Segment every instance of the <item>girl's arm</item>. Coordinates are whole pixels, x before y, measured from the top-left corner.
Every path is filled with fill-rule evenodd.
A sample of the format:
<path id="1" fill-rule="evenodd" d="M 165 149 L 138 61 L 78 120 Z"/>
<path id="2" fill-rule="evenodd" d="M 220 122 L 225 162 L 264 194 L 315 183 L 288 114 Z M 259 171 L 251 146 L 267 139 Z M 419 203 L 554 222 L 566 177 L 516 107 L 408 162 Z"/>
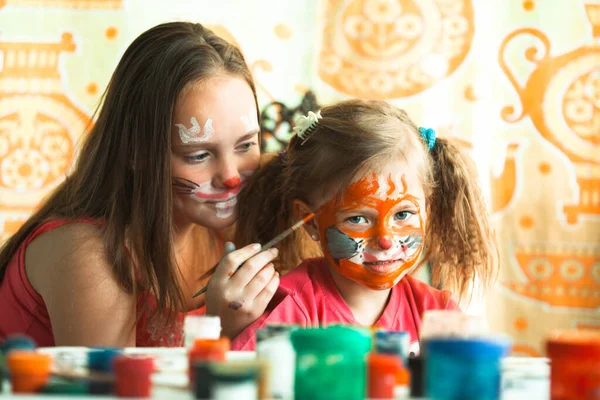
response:
<path id="1" fill-rule="evenodd" d="M 92 224 L 74 223 L 57 228 L 38 237 L 27 247 L 25 264 L 28 277 L 31 284 L 44 300 L 48 311 L 56 346 L 135 346 L 136 299 L 133 295 L 123 290 L 113 275 L 105 253 L 104 244 L 98 228 Z"/>

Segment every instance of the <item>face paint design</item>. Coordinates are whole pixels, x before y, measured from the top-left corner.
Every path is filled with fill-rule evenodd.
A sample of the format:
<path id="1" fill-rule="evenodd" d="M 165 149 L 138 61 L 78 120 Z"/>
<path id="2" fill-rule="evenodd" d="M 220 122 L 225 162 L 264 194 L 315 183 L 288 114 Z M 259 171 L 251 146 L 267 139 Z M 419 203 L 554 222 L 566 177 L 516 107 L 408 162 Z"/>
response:
<path id="1" fill-rule="evenodd" d="M 179 135 L 182 142 L 186 144 L 191 143 L 199 143 L 206 142 L 211 139 L 214 134 L 214 130 L 212 126 L 212 119 L 207 119 L 204 126 L 203 132 L 196 118 L 191 116 L 190 123 L 193 125 L 189 128 L 182 124 L 174 124 L 179 130 Z"/>
<path id="2" fill-rule="evenodd" d="M 223 182 L 224 189 L 214 188 L 211 181 L 205 182 L 200 184 L 184 178 L 178 177 L 173 177 L 173 186 L 176 193 L 188 195 L 197 202 L 205 204 L 214 204 L 216 211 L 216 216 L 223 219 L 229 217 L 233 214 L 237 200 L 237 196 L 243 187 L 247 179 L 251 174 L 246 175 L 242 174 L 242 177 L 237 177 L 231 178 Z"/>
<path id="3" fill-rule="evenodd" d="M 417 198 L 407 193 L 406 183 L 403 176 L 398 183 L 389 174 L 386 180 L 373 174 L 350 185 L 341 198 L 335 197 L 320 208 L 316 216 L 326 258 L 341 274 L 361 284 L 376 290 L 388 289 L 394 286 L 417 261 L 422 251 L 423 223 Z"/>
<path id="4" fill-rule="evenodd" d="M 256 109 L 252 108 L 251 108 L 247 116 L 241 116 L 240 118 L 244 125 L 245 125 L 247 133 L 248 132 L 257 131 L 259 128 L 258 120 L 257 118 Z"/>

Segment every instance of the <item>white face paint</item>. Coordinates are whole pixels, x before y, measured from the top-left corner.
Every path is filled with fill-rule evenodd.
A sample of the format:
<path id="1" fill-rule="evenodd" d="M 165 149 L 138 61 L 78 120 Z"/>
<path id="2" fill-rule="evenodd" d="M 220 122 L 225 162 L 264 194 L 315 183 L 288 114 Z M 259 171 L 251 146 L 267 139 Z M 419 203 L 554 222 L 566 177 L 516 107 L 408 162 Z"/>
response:
<path id="1" fill-rule="evenodd" d="M 179 135 L 182 142 L 186 144 L 191 143 L 200 143 L 205 142 L 211 139 L 214 134 L 214 130 L 212 126 L 212 119 L 208 118 L 205 123 L 203 131 L 201 128 L 196 118 L 191 116 L 190 123 L 193 125 L 189 128 L 182 124 L 174 124 L 179 130 Z"/>
<path id="2" fill-rule="evenodd" d="M 240 173 L 240 183 L 236 187 L 231 189 L 227 188 L 215 188 L 210 181 L 201 183 L 197 183 L 179 178 L 174 178 L 178 183 L 178 187 L 191 197 L 194 200 L 200 203 L 214 204 L 216 211 L 216 216 L 222 219 L 230 217 L 234 212 L 237 201 L 237 196 L 252 173 Z"/>
<path id="3" fill-rule="evenodd" d="M 246 116 L 241 116 L 240 118 L 244 124 L 247 132 L 258 130 L 259 126 L 258 125 L 258 121 L 256 111 L 254 108 L 251 108 L 248 115 Z"/>

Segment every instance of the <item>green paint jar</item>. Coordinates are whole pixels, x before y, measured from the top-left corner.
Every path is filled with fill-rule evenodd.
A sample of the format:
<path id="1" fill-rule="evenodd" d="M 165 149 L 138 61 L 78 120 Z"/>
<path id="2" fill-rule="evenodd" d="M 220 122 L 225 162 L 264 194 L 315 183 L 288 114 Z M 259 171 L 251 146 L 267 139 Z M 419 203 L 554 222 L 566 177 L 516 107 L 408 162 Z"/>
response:
<path id="1" fill-rule="evenodd" d="M 365 398 L 366 392 L 366 355 L 371 350 L 372 336 L 370 331 L 360 328 L 340 326 L 331 326 L 327 328 L 315 328 L 292 331 L 291 340 L 297 354 L 294 391 L 295 399 L 332 400 L 361 400 Z"/>

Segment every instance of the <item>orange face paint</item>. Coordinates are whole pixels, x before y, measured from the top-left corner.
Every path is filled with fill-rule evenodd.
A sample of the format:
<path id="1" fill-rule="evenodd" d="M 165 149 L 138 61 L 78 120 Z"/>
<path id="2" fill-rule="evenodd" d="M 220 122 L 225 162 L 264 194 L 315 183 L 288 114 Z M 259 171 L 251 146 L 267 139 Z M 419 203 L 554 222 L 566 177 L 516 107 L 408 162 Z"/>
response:
<path id="1" fill-rule="evenodd" d="M 343 275 L 361 284 L 376 290 L 388 289 L 394 286 L 417 261 L 422 251 L 423 223 L 417 198 L 407 192 L 407 187 L 404 175 L 398 180 L 393 178 L 392 173 L 385 177 L 372 174 L 361 179 L 350 185 L 340 198 L 334 198 L 322 206 L 315 216 L 319 227 L 321 240 L 327 260 Z"/>

